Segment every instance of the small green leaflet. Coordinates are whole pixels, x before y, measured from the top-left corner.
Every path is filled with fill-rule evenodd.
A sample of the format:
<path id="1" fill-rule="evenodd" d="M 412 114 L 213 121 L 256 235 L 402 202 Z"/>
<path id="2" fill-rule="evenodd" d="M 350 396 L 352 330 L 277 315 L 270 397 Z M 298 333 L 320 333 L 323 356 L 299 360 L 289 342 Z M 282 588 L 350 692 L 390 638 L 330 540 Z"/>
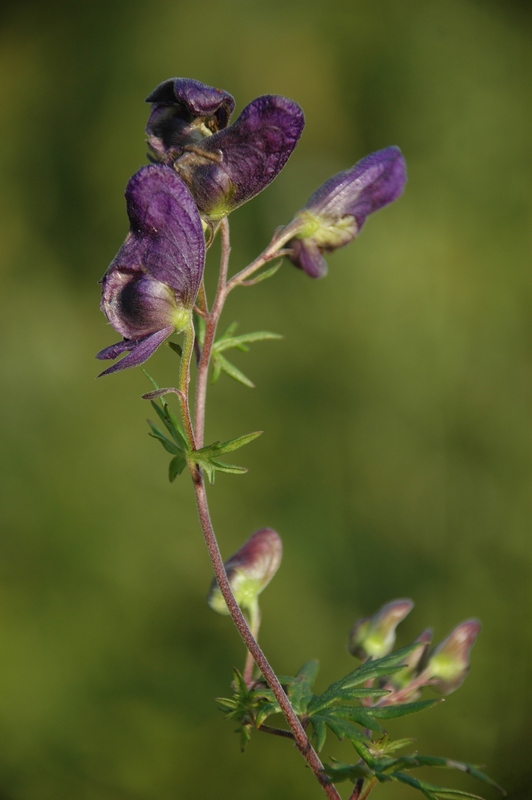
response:
<path id="1" fill-rule="evenodd" d="M 235 465 L 227 464 L 218 460 L 218 457 L 225 454 L 233 451 L 249 443 L 262 434 L 262 431 L 257 431 L 223 442 L 219 441 L 194 451 L 190 454 L 190 458 L 204 470 L 211 484 L 215 483 L 214 482 L 216 471 L 232 474 L 243 474 L 247 472 L 247 468 Z"/>
<path id="2" fill-rule="evenodd" d="M 253 382 L 242 372 L 227 359 L 222 353 L 230 349 L 237 349 L 243 352 L 249 352 L 249 344 L 260 341 L 280 339 L 284 338 L 278 334 L 266 331 L 260 331 L 238 336 L 234 335 L 237 328 L 237 323 L 235 322 L 229 326 L 214 344 L 212 350 L 212 357 L 213 369 L 212 382 L 215 383 L 223 372 L 236 381 L 250 388 L 254 388 Z"/>

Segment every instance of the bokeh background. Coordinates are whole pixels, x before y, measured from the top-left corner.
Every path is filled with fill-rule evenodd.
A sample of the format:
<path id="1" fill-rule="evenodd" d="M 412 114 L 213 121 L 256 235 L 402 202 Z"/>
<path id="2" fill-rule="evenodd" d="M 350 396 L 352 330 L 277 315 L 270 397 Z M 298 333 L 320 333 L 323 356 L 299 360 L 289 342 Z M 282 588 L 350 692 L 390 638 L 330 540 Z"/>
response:
<path id="1" fill-rule="evenodd" d="M 441 640 L 457 622 L 474 615 L 484 622 L 469 679 L 442 707 L 391 726 L 392 734 L 416 737 L 420 751 L 480 763 L 517 798 L 531 798 L 530 738 L 531 400 L 531 9 L 525 0 L 281 0 L 171 0 L 91 0 L 5 3 L 0 34 L 1 357 L 2 361 L 0 599 L 0 800 L 173 800 L 177 798 L 319 798 L 320 790 L 289 743 L 257 734 L 245 755 L 212 698 L 227 693 L 233 665 L 243 665 L 243 647 L 227 619 L 214 615 L 204 602 L 211 576 L 188 479 L 166 482 L 167 456 L 147 434 L 146 380 L 140 369 L 98 381 L 94 353 L 117 338 L 99 311 L 99 280 L 127 231 L 122 189 L 145 160 L 146 95 L 162 80 L 175 75 L 195 77 L 233 92 L 239 110 L 259 93 L 283 93 L 303 105 L 308 123 L 299 147 L 273 186 L 232 217 L 234 269 L 244 266 L 324 179 L 378 148 L 397 143 L 410 165 L 405 197 L 369 220 L 358 242 L 330 257 L 330 276 L 317 282 L 287 264 L 272 281 L 232 295 L 224 322 L 239 321 L 242 332 L 264 328 L 284 334 L 284 342 L 265 342 L 235 360 L 258 385 L 252 391 L 223 378 L 209 396 L 208 437 L 224 439 L 260 428 L 266 434 L 239 456 L 251 469 L 246 477 L 221 476 L 210 494 L 214 520 L 226 557 L 256 528 L 273 525 L 285 540 L 284 566 L 263 598 L 263 644 L 278 672 L 289 674 L 315 655 L 322 665 L 319 689 L 355 666 L 344 646 L 352 622 L 394 597 L 413 597 L 417 607 L 401 627 L 400 644 L 430 625 Z M 176 355 L 162 347 L 149 366 L 162 385 L 175 382 Z M 482 789 L 466 776 L 430 775 L 471 791 Z M 353 755 L 348 745 L 331 742 L 325 752 L 345 760 Z M 399 800 L 413 792 L 387 785 L 376 794 Z"/>

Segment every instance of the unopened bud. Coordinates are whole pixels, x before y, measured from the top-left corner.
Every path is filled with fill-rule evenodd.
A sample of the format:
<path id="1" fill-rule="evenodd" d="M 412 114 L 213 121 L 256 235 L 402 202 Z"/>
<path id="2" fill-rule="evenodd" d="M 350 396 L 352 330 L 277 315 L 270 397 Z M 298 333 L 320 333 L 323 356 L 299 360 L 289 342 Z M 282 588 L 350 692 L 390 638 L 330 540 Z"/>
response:
<path id="1" fill-rule="evenodd" d="M 442 694 L 447 695 L 459 688 L 464 681 L 470 669 L 470 652 L 481 629 L 481 625 L 478 620 L 472 619 L 464 622 L 454 628 L 447 638 L 436 647 L 429 656 L 422 672 L 435 690 Z"/>
<path id="2" fill-rule="evenodd" d="M 241 608 L 250 609 L 255 603 L 258 596 L 269 583 L 279 568 L 282 557 L 282 544 L 280 536 L 272 529 L 264 528 L 255 532 L 234 555 L 229 558 L 224 564 L 233 593 L 238 604 Z M 208 596 L 208 602 L 211 608 L 221 614 L 230 614 L 216 579 L 213 579 Z"/>
<path id="3" fill-rule="evenodd" d="M 348 645 L 349 652 L 356 657 L 363 661 L 369 658 L 380 658 L 391 652 L 394 646 L 396 638 L 396 627 L 408 614 L 415 605 L 411 599 L 399 599 L 386 604 L 372 617 L 359 619 L 354 625 L 350 633 Z"/>

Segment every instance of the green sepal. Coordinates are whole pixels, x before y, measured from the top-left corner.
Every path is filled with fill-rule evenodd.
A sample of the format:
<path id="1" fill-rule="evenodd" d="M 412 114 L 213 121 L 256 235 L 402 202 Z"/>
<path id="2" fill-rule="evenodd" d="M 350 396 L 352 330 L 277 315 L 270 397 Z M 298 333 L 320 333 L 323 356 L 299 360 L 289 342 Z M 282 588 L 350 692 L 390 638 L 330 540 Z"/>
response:
<path id="1" fill-rule="evenodd" d="M 183 453 L 175 456 L 170 462 L 169 467 L 169 480 L 172 484 L 177 476 L 181 474 L 187 465 L 187 460 Z"/>

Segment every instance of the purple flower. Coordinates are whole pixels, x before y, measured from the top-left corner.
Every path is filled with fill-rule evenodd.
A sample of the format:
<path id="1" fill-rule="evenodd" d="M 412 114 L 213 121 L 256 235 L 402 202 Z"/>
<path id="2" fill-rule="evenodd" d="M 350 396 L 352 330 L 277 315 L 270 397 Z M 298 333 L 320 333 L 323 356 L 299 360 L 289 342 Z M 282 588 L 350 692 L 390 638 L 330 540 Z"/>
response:
<path id="1" fill-rule="evenodd" d="M 154 159 L 166 163 L 172 163 L 186 145 L 192 145 L 226 127 L 235 105 L 233 97 L 227 92 L 188 78 L 171 78 L 158 85 L 145 100 L 151 104 L 151 110 L 146 129 L 150 149 Z"/>
<path id="2" fill-rule="evenodd" d="M 106 348 L 96 355 L 100 360 L 113 359 L 124 353 L 128 353 L 123 359 L 100 374 L 109 374 L 128 367 L 136 366 L 147 360 L 162 342 L 174 332 L 181 332 L 189 323 L 193 306 L 202 278 L 205 259 L 205 246 L 202 224 L 194 201 L 186 186 L 169 166 L 152 165 L 141 168 L 129 181 L 125 194 L 130 230 L 122 246 L 103 277 L 101 308 L 114 329 L 123 336 L 123 341 Z"/>
<path id="3" fill-rule="evenodd" d="M 304 127 L 304 116 L 300 107 L 294 102 L 282 96 L 266 95 L 257 98 L 247 105 L 238 118 L 231 126 L 199 141 L 195 144 L 183 147 L 183 154 L 174 161 L 174 168 L 188 186 L 195 199 L 201 214 L 210 221 L 216 222 L 263 190 L 277 175 L 284 166 L 296 145 Z"/>
<path id="4" fill-rule="evenodd" d="M 393 146 L 368 155 L 351 168 L 332 177 L 314 192 L 305 206 L 298 213 L 292 224 L 299 222 L 302 230 L 286 245 L 292 250 L 289 257 L 293 264 L 302 269 L 313 278 L 323 277 L 327 272 L 327 265 L 322 254 L 330 252 L 351 242 L 359 233 L 368 215 L 378 210 L 401 195 L 406 181 L 406 164 L 399 148 Z"/>

